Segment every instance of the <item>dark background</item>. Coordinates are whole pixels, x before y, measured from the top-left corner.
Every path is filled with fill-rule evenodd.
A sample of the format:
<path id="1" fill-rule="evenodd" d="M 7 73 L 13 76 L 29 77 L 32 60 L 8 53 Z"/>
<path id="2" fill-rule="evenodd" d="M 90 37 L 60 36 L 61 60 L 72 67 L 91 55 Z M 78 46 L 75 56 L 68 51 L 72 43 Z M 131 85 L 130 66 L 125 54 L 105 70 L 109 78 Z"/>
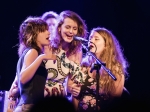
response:
<path id="1" fill-rule="evenodd" d="M 150 0 L 4 0 L 6 1 L 1 0 L 0 7 L 0 90 L 9 90 L 10 87 L 14 79 L 16 70 L 16 64 L 18 59 L 17 50 L 15 46 L 18 42 L 18 32 L 19 26 L 24 19 L 28 16 L 41 16 L 45 12 L 51 10 L 59 13 L 64 10 L 70 10 L 74 11 L 80 15 L 85 21 L 88 27 L 88 32 L 94 27 L 101 26 L 105 27 L 113 32 L 116 36 L 124 50 L 124 53 L 130 64 L 129 73 L 130 77 L 125 85 L 131 94 L 133 96 L 139 99 L 144 100 L 150 100 L 150 84 L 149 61 L 148 53 L 149 51 L 148 47 L 149 43 L 150 17 Z"/>

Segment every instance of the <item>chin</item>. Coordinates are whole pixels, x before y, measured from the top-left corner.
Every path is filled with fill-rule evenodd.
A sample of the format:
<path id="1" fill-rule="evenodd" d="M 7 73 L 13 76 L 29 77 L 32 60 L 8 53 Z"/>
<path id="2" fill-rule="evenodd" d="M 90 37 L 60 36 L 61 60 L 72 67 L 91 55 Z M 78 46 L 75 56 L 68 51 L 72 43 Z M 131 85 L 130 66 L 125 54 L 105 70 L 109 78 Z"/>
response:
<path id="1" fill-rule="evenodd" d="M 90 50 L 90 52 L 94 53 L 95 51 L 94 50 Z"/>
<path id="2" fill-rule="evenodd" d="M 65 40 L 66 43 L 71 43 L 73 41 L 71 40 Z"/>
<path id="3" fill-rule="evenodd" d="M 51 42 L 47 42 L 46 44 L 45 42 L 45 45 L 49 45 L 50 43 Z"/>

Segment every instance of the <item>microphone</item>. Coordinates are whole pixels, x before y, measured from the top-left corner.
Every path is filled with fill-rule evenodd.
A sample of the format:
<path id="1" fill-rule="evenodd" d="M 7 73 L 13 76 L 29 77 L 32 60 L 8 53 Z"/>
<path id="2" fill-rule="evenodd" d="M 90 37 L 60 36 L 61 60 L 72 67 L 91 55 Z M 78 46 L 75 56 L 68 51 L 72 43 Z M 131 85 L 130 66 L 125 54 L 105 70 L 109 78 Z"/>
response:
<path id="1" fill-rule="evenodd" d="M 81 37 L 74 36 L 74 39 L 82 42 L 87 42 L 89 41 Z"/>

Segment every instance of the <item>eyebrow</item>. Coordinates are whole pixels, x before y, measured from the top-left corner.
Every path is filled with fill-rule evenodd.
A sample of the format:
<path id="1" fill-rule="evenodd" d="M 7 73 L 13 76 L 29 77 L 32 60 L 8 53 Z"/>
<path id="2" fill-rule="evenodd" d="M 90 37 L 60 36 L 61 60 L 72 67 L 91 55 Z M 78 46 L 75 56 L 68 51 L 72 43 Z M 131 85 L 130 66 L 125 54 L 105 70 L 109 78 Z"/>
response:
<path id="1" fill-rule="evenodd" d="M 90 38 L 94 38 L 92 37 L 96 38 L 100 38 L 97 36 L 92 36 L 94 37 L 90 36 Z"/>
<path id="2" fill-rule="evenodd" d="M 67 24 L 64 26 L 67 26 L 72 27 L 72 26 Z M 73 29 L 74 28 L 78 28 L 78 26 L 73 26 Z"/>

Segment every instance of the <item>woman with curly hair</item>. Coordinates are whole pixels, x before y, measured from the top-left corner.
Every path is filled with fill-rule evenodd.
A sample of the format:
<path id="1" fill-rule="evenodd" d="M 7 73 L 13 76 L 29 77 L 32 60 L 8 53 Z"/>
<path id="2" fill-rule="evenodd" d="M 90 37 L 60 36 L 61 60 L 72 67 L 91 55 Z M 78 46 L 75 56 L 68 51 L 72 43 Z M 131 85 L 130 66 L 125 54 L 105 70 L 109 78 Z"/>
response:
<path id="1" fill-rule="evenodd" d="M 72 75 L 73 74 L 77 74 L 79 71 L 79 69 L 78 69 L 81 62 L 82 56 L 82 49 L 81 42 L 74 39 L 74 36 L 79 36 L 85 38 L 86 38 L 87 32 L 87 28 L 85 23 L 82 19 L 78 14 L 74 12 L 69 10 L 65 10 L 60 13 L 57 22 L 58 22 L 56 26 L 55 32 L 53 34 L 50 39 L 50 45 L 57 56 L 57 60 L 55 64 L 50 60 L 45 61 L 45 65 L 47 70 L 48 70 L 48 76 L 46 84 L 45 93 L 46 96 L 57 95 L 65 96 L 67 95 L 66 86 L 67 77 Z"/>

